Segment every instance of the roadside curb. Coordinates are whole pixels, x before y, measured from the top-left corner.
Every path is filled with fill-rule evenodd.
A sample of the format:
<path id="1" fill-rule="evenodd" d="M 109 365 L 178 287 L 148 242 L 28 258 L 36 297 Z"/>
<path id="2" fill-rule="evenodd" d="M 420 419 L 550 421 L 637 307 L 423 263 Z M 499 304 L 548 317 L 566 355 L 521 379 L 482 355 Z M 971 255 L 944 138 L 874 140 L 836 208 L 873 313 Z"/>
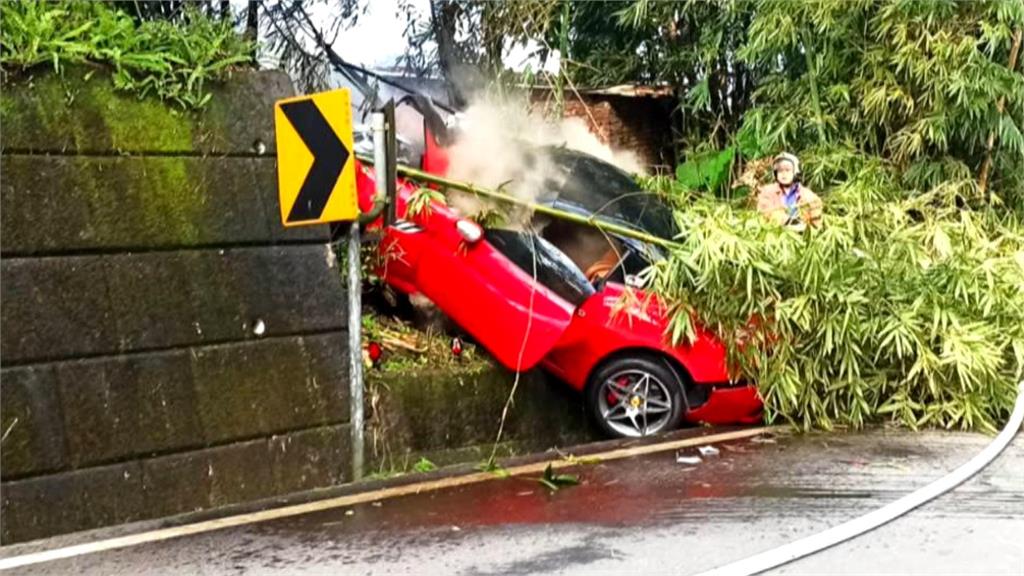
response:
<path id="1" fill-rule="evenodd" d="M 251 512 L 210 519 L 188 524 L 160 528 L 150 531 L 28 553 L 0 559 L 0 571 L 61 559 L 209 532 L 226 528 L 262 522 L 314 512 L 489 481 L 501 478 L 492 472 L 464 472 L 460 470 L 438 470 L 434 478 L 407 478 L 393 480 L 414 480 L 405 482 L 382 481 L 377 488 L 366 490 L 362 483 L 346 486 L 351 493 Z M 628 446 L 601 451 L 611 444 L 622 446 L 621 442 L 607 442 L 581 446 L 572 454 L 575 458 L 552 460 L 550 453 L 525 457 L 533 462 L 513 464 L 503 468 L 509 477 L 542 472 L 549 464 L 555 469 L 559 469 L 702 445 L 745 439 L 768 433 L 775 433 L 786 429 L 778 425 L 711 433 L 689 433 L 688 437 L 649 442 L 635 442 Z"/>

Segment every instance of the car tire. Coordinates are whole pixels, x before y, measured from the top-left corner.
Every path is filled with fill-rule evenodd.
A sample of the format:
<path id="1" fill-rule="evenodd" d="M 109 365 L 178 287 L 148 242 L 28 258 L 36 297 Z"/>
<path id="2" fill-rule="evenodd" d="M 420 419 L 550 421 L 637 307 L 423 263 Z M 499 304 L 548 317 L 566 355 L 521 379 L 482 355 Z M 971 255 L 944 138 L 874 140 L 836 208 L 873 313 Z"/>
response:
<path id="1" fill-rule="evenodd" d="M 618 357 L 604 363 L 591 376 L 586 387 L 585 398 L 588 414 L 605 435 L 615 438 L 648 436 L 675 429 L 680 426 L 685 405 L 685 400 L 683 379 L 665 358 L 642 354 Z"/>

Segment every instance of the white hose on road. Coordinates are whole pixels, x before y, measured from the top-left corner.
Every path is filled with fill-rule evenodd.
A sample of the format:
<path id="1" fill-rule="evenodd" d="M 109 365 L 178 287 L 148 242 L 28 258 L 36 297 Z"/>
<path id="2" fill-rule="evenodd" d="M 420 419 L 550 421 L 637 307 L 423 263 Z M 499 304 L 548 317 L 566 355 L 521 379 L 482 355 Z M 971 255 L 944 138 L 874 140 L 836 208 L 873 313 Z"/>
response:
<path id="1" fill-rule="evenodd" d="M 819 533 L 749 557 L 702 573 L 697 576 L 748 576 L 757 574 L 818 552 L 877 528 L 903 515 L 917 507 L 951 490 L 983 469 L 1007 447 L 1021 427 L 1024 416 L 1024 380 L 1019 385 L 1015 407 L 1006 425 L 996 438 L 983 450 L 973 458 L 945 476 L 879 509 Z"/>

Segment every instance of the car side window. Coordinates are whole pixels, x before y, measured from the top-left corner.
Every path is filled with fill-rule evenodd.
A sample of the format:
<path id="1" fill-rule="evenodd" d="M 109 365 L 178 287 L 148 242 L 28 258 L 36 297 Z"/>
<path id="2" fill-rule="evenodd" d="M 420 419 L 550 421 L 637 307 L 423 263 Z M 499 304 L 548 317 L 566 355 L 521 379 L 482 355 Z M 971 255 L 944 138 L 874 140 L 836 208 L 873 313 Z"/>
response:
<path id="1" fill-rule="evenodd" d="M 530 232 L 500 229 L 489 229 L 484 233 L 487 241 L 529 275 L 533 276 L 536 264 L 536 280 L 573 305 L 579 306 L 596 291 L 572 260 L 553 245 L 539 236 Z"/>

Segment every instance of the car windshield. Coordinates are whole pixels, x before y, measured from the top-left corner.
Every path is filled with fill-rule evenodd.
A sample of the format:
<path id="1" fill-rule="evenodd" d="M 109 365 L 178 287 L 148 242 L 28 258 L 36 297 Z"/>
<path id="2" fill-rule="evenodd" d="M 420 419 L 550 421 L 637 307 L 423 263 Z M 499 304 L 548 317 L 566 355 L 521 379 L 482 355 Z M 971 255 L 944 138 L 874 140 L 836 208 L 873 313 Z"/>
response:
<path id="1" fill-rule="evenodd" d="M 589 283 L 580 270 L 564 253 L 543 238 L 531 232 L 502 229 L 488 229 L 485 234 L 487 241 L 526 273 L 533 276 L 536 265 L 536 280 L 573 305 L 581 305 L 587 298 L 595 293 L 594 287 Z"/>
<path id="2" fill-rule="evenodd" d="M 626 224 L 663 238 L 670 239 L 676 235 L 677 231 L 670 209 L 658 194 L 643 190 L 629 174 L 613 165 L 586 154 L 560 147 L 545 147 L 540 150 L 550 158 L 556 169 L 557 173 L 538 197 L 538 201 L 564 208 L 574 208 L 574 211 L 596 214 L 599 218 Z"/>

